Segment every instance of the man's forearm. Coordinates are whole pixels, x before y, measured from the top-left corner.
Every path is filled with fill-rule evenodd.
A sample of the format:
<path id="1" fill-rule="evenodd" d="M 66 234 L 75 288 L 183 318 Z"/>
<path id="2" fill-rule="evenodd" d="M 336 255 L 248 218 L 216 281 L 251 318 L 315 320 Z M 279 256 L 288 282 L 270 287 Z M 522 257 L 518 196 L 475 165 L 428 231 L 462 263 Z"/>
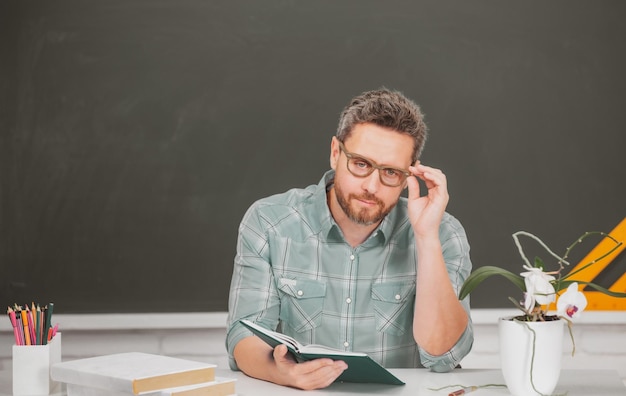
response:
<path id="1" fill-rule="evenodd" d="M 448 275 L 444 259 L 441 250 L 441 245 L 438 238 L 428 239 L 416 239 L 418 256 L 415 311 L 413 326 L 413 334 L 418 345 L 431 355 L 440 355 L 451 349 L 462 335 L 468 323 L 468 316 L 457 297 Z"/>
<path id="2" fill-rule="evenodd" d="M 245 338 L 238 342 L 234 349 L 233 354 L 240 370 L 249 376 L 271 382 L 276 382 L 274 370 L 274 360 L 272 356 L 273 349 L 258 337 L 251 336 Z"/>

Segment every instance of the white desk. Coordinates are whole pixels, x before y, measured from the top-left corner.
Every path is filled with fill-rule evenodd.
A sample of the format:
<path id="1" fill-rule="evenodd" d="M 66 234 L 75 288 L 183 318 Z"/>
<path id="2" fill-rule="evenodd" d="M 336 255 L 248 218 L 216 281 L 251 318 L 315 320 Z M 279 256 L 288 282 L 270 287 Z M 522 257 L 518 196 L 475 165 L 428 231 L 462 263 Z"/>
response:
<path id="1" fill-rule="evenodd" d="M 457 384 L 468 385 L 500 384 L 504 383 L 501 372 L 497 370 L 460 369 L 446 374 L 433 373 L 423 369 L 391 369 L 393 373 L 407 384 L 403 386 L 395 386 L 371 384 L 335 383 L 325 390 L 316 391 L 315 395 L 351 396 L 362 395 L 446 396 L 456 388 L 449 388 L 439 391 L 433 391 L 428 388 L 437 388 Z M 563 370 L 556 391 L 563 392 L 568 390 L 568 396 L 577 396 L 626 395 L 626 388 L 619 377 L 616 371 L 604 370 Z M 233 377 L 237 378 L 236 390 L 239 396 L 267 395 L 276 396 L 291 395 L 302 392 L 249 378 L 239 372 L 233 372 L 226 370 L 219 370 L 218 375 Z M 486 388 L 470 393 L 470 396 L 509 395 L 507 388 Z"/>
<path id="2" fill-rule="evenodd" d="M 321 396 L 392 395 L 423 396 L 447 396 L 449 392 L 458 388 L 450 388 L 439 391 L 433 391 L 428 388 L 439 388 L 449 385 L 460 384 L 465 385 L 504 384 L 500 370 L 487 369 L 459 369 L 452 372 L 443 374 L 433 373 L 423 369 L 391 369 L 396 376 L 407 383 L 403 386 L 397 386 L 370 384 L 336 383 L 325 389 L 312 392 L 300 391 L 249 378 L 240 372 L 235 372 L 225 369 L 218 369 L 216 375 L 224 377 L 237 378 L 236 388 L 238 396 L 287 396 L 297 394 Z M 617 372 L 610 370 L 563 370 L 555 393 L 568 392 L 568 396 L 626 396 L 626 389 Z M 2 370 L 0 374 L 0 396 L 12 395 L 11 370 Z M 470 393 L 470 396 L 504 396 L 510 394 L 506 388 L 486 388 Z"/>

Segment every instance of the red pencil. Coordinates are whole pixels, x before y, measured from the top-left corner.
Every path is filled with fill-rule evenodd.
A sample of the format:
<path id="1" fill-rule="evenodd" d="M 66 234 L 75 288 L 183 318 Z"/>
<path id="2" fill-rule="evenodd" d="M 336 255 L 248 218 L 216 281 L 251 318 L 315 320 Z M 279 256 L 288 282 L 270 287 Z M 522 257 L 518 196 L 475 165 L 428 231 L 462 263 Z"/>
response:
<path id="1" fill-rule="evenodd" d="M 19 329 L 17 325 L 17 322 L 15 312 L 11 307 L 8 307 L 7 314 L 9 315 L 11 323 L 13 328 L 16 345 L 23 345 Z"/>

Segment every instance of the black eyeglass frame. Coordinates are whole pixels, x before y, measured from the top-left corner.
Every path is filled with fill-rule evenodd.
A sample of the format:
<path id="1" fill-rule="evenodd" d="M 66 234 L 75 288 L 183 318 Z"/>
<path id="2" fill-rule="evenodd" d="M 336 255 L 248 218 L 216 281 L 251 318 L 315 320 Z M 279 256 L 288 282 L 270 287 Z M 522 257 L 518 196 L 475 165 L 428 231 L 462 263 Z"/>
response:
<path id="1" fill-rule="evenodd" d="M 396 187 L 401 186 L 404 182 L 412 174 L 407 170 L 405 170 L 387 166 L 381 166 L 372 160 L 365 157 L 361 155 L 347 151 L 345 147 L 342 142 L 338 140 L 339 146 L 341 151 L 345 154 L 347 159 L 346 166 L 349 172 L 354 176 L 360 178 L 364 178 L 372 174 L 375 169 L 379 170 L 379 179 L 382 184 L 391 187 Z M 359 159 L 366 163 L 371 167 L 368 173 L 363 175 L 356 174 L 350 169 L 349 162 L 353 159 Z M 382 172 L 387 170 L 391 170 L 397 172 L 402 176 L 400 181 L 396 184 L 390 184 L 384 181 L 383 178 Z"/>

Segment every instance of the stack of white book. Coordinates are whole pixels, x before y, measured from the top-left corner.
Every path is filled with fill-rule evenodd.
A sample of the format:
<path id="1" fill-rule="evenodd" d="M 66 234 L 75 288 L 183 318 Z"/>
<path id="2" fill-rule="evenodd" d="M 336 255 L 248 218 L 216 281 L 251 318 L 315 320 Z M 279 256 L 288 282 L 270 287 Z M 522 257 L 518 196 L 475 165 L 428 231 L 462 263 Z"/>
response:
<path id="1" fill-rule="evenodd" d="M 68 396 L 129 396 L 133 395 L 152 396 L 226 396 L 235 394 L 235 379 L 215 377 L 215 365 L 194 361 L 159 355 L 135 352 L 130 352 L 69 361 L 58 363 L 52 366 L 50 371 L 51 379 L 66 384 Z"/>

